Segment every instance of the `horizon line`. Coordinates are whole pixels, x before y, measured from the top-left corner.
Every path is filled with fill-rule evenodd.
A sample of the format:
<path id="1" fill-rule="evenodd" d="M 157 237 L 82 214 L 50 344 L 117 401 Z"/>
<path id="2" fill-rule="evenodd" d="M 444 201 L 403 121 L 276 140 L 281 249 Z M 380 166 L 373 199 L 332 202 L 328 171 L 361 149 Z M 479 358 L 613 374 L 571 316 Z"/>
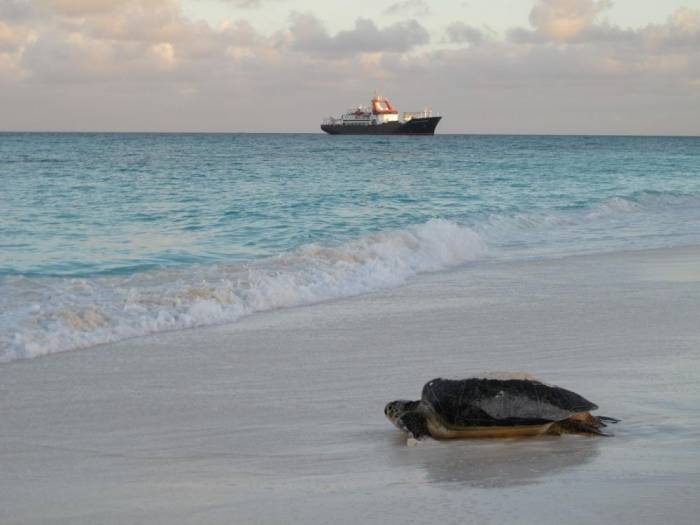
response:
<path id="1" fill-rule="evenodd" d="M 0 134 L 120 134 L 189 135 L 309 135 L 330 136 L 322 132 L 306 132 L 274 131 L 260 132 L 238 131 L 156 131 L 152 130 L 146 131 L 84 130 L 0 130 Z M 462 132 L 446 133 L 434 133 L 430 136 L 539 136 L 600 137 L 677 138 L 700 138 L 700 134 L 663 134 L 641 133 L 603 133 L 569 132 L 562 133 L 550 132 L 535 132 L 531 133 L 525 132 Z M 367 135 L 374 137 L 375 135 Z"/>

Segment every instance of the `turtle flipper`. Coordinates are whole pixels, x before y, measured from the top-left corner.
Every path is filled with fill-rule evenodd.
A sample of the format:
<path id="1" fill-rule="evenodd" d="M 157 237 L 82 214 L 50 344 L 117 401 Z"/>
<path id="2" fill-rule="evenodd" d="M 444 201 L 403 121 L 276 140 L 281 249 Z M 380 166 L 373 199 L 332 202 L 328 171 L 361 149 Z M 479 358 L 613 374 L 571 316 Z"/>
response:
<path id="1" fill-rule="evenodd" d="M 581 434 L 594 434 L 608 437 L 612 437 L 614 434 L 606 433 L 600 429 L 606 425 L 602 424 L 590 424 L 589 422 L 574 418 L 570 418 L 554 423 L 549 429 L 548 433 L 558 435 L 570 433 Z"/>
<path id="2" fill-rule="evenodd" d="M 604 416 L 595 416 L 598 421 L 603 424 L 608 423 L 615 424 L 620 422 L 621 420 L 615 418 Z"/>
<path id="3" fill-rule="evenodd" d="M 426 437 L 430 437 L 430 434 L 425 416 L 415 411 L 409 411 L 402 415 L 397 421 L 397 426 L 407 433 L 417 441 Z"/>

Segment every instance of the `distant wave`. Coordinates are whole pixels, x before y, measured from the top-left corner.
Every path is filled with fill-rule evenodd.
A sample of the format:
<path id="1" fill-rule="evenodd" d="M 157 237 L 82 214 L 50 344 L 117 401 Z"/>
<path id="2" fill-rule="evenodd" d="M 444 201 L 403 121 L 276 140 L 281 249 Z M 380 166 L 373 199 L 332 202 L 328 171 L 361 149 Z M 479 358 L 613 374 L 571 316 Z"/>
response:
<path id="1" fill-rule="evenodd" d="M 615 197 L 609 198 L 596 205 L 592 211 L 586 216 L 590 219 L 594 219 L 607 215 L 633 213 L 667 208 L 674 209 L 688 207 L 700 207 L 700 195 L 665 192 L 644 191 L 625 197 Z"/>
<path id="2" fill-rule="evenodd" d="M 473 260 L 486 254 L 485 245 L 479 235 L 469 228 L 448 221 L 436 219 L 404 230 L 370 235 L 336 247 L 308 245 L 288 254 L 243 265 L 217 265 L 155 270 L 126 276 L 104 276 L 89 278 L 45 278 L 10 276 L 4 278 L 0 303 L 0 363 L 97 345 L 164 331 L 231 322 L 251 313 L 351 296 L 403 283 L 407 278 L 420 273 L 440 270 Z"/>
<path id="3" fill-rule="evenodd" d="M 646 191 L 627 196 L 617 196 L 608 198 L 596 203 L 587 203 L 583 205 L 547 211 L 539 211 L 508 214 L 495 214 L 488 217 L 485 224 L 498 225 L 507 225 L 527 229 L 546 227 L 550 228 L 565 225 L 577 224 L 589 222 L 608 217 L 623 216 L 633 213 L 641 213 L 663 211 L 672 211 L 687 208 L 696 209 L 700 208 L 700 195 L 691 194 L 667 193 Z"/>
<path id="4" fill-rule="evenodd" d="M 649 248 L 697 241 L 700 237 L 700 195 L 663 192 L 645 191 L 626 196 L 615 196 L 599 201 L 565 208 L 541 209 L 508 214 L 493 214 L 480 218 L 470 225 L 481 236 L 491 249 L 491 255 L 516 255 L 525 250 L 531 255 L 556 254 L 569 254 L 631 248 Z"/>

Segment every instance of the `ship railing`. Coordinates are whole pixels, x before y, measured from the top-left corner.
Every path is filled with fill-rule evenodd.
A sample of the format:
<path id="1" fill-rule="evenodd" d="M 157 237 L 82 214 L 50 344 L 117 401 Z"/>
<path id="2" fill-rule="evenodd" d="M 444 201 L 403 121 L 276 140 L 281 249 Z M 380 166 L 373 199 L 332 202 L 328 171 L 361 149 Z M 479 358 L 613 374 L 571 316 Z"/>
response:
<path id="1" fill-rule="evenodd" d="M 370 125 L 372 122 L 368 119 L 347 119 L 339 118 L 330 117 L 323 119 L 322 124 L 325 125 Z"/>
<path id="2" fill-rule="evenodd" d="M 435 116 L 439 116 L 438 114 L 434 114 L 431 108 L 427 108 L 422 111 L 418 112 L 404 112 L 403 116 L 403 120 L 411 120 L 417 118 L 429 118 Z"/>

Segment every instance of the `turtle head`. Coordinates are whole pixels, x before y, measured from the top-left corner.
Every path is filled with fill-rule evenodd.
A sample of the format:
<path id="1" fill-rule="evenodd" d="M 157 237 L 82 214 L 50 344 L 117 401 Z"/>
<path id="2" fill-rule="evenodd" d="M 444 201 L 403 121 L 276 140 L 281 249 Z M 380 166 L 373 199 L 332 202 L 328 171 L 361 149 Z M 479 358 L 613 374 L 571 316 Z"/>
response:
<path id="1" fill-rule="evenodd" d="M 396 400 L 388 403 L 385 407 L 384 412 L 386 416 L 397 428 L 402 428 L 397 423 L 398 419 L 407 412 L 415 410 L 418 407 L 419 401 L 401 400 Z"/>

